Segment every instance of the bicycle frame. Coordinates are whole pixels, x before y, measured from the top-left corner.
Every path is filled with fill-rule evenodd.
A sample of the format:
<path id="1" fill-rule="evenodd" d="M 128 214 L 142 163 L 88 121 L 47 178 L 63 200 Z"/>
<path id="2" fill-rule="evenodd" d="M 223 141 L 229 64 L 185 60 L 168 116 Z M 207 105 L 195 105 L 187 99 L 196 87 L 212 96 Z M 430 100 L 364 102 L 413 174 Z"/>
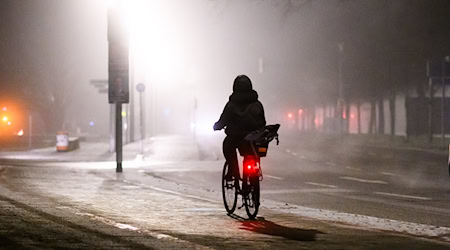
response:
<path id="1" fill-rule="evenodd" d="M 237 199 L 238 195 L 241 195 L 243 200 L 242 205 L 238 209 L 244 207 L 250 219 L 256 218 L 260 205 L 260 183 L 263 179 L 262 171 L 260 161 L 261 157 L 265 157 L 267 153 L 268 144 L 275 138 L 278 146 L 278 136 L 277 132 L 279 128 L 279 124 L 265 126 L 264 130 L 258 130 L 248 134 L 244 140 L 245 143 L 238 147 L 240 155 L 244 157 L 242 168 L 242 178 L 240 171 L 234 175 L 233 180 L 227 180 L 226 175 L 230 171 L 229 164 L 225 162 L 222 174 L 222 194 L 225 208 L 230 215 L 235 211 L 237 204 Z"/>

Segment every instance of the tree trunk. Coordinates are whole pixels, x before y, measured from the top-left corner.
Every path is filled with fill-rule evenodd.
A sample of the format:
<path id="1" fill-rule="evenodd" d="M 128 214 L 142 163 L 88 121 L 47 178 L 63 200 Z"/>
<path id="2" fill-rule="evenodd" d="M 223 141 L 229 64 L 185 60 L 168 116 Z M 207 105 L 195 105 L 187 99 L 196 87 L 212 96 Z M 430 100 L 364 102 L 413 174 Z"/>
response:
<path id="1" fill-rule="evenodd" d="M 390 132 L 392 139 L 395 135 L 396 117 L 396 95 L 395 90 L 392 90 L 391 93 L 389 100 L 390 118 Z"/>
<path id="2" fill-rule="evenodd" d="M 347 134 L 349 134 L 350 117 L 350 103 L 348 98 L 346 98 L 345 112 L 345 116 L 346 118 L 344 122 L 345 126 L 344 124 L 344 130 L 345 128 L 344 132 Z"/>
<path id="3" fill-rule="evenodd" d="M 361 120 L 360 113 L 361 115 L 360 110 L 361 104 L 358 100 L 357 105 L 357 128 L 358 134 L 361 134 Z"/>
<path id="4" fill-rule="evenodd" d="M 325 123 L 327 115 L 326 116 L 327 105 L 325 104 L 323 104 L 323 108 L 322 117 L 321 116 L 322 120 L 321 132 L 326 132 L 325 125 Z"/>
<path id="5" fill-rule="evenodd" d="M 374 134 L 376 125 L 376 100 L 372 100 L 371 103 L 370 115 L 369 124 L 369 134 Z"/>
<path id="6" fill-rule="evenodd" d="M 406 88 L 405 95 L 405 102 L 406 120 L 406 141 L 409 141 L 411 134 L 411 123 L 408 121 L 410 120 L 409 115 L 409 97 L 409 93 L 407 89 Z"/>
<path id="7" fill-rule="evenodd" d="M 384 120 L 384 102 L 382 97 L 381 96 L 378 100 L 378 108 L 379 106 L 378 113 L 379 120 L 378 125 L 378 134 L 379 134 L 383 135 L 385 131 Z"/>
<path id="8" fill-rule="evenodd" d="M 308 108 L 305 108 L 304 113 L 303 127 L 305 132 L 306 132 L 310 129 L 309 124 L 310 117 L 310 113 Z"/>
<path id="9" fill-rule="evenodd" d="M 428 105 L 428 131 L 429 143 L 431 143 L 433 138 L 432 139 L 433 130 L 432 132 L 433 126 L 433 121 L 432 119 L 433 115 L 433 111 L 432 107 L 433 103 L 433 95 L 434 95 L 432 83 L 430 78 L 429 88 L 428 91 L 429 96 Z"/>

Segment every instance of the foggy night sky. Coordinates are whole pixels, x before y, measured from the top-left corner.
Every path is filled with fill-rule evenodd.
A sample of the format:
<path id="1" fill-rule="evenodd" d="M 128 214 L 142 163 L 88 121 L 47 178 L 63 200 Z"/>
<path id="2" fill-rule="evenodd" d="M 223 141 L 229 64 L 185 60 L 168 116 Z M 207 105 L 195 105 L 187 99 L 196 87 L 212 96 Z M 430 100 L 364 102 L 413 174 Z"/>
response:
<path id="1" fill-rule="evenodd" d="M 218 116 L 231 91 L 231 85 L 235 75 L 244 73 L 250 76 L 269 114 L 275 114 L 279 109 L 314 103 L 334 102 L 337 80 L 338 44 L 344 43 L 344 81 L 349 91 L 368 95 L 363 91 L 382 92 L 373 86 L 389 85 L 402 87 L 421 85 L 424 80 L 424 61 L 431 59 L 437 59 L 450 54 L 450 1 L 442 0 L 379 0 L 251 1 L 196 0 L 192 1 L 162 1 L 161 12 L 172 23 L 157 22 L 176 34 L 177 39 L 174 43 L 181 69 L 166 76 L 166 80 L 174 84 L 159 90 L 161 94 L 184 95 L 182 90 L 193 88 L 176 82 L 188 77 L 190 71 L 194 68 L 196 94 L 199 100 L 199 111 L 209 117 Z M 86 124 L 89 120 L 96 119 L 100 128 L 107 128 L 109 111 L 106 96 L 98 94 L 89 83 L 90 79 L 107 79 L 107 51 L 105 2 L 98 0 L 38 0 L 0 0 L 0 99 L 19 99 L 45 120 Z M 264 62 L 264 73 L 258 73 L 258 61 L 261 57 Z M 167 103 L 174 102 L 173 97 L 168 97 L 159 104 L 162 110 Z M 47 126 L 47 130 L 57 129 L 60 124 Z"/>

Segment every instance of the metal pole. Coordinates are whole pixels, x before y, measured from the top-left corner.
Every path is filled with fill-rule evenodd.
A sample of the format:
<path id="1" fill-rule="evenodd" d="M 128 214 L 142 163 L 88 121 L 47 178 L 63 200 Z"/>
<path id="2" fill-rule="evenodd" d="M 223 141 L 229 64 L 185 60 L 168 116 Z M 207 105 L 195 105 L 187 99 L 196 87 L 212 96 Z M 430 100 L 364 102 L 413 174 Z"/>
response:
<path id="1" fill-rule="evenodd" d="M 110 104 L 110 122 L 109 143 L 109 152 L 111 153 L 115 152 L 115 104 Z"/>
<path id="2" fill-rule="evenodd" d="M 124 107 L 123 105 L 122 110 L 124 110 L 126 115 L 125 116 L 125 120 L 122 119 L 122 121 L 125 125 L 122 124 L 123 127 L 125 131 L 124 131 L 121 133 L 125 132 L 124 136 L 125 142 L 125 144 L 128 144 L 130 142 L 129 138 L 130 132 L 129 125 L 130 118 L 129 113 L 130 115 L 129 109 L 130 111 L 130 107 L 129 102 L 128 104 L 124 104 Z"/>
<path id="3" fill-rule="evenodd" d="M 339 56 L 338 75 L 339 86 L 338 93 L 338 110 L 339 132 L 339 136 L 342 137 L 343 131 L 343 82 L 343 78 L 342 74 L 343 68 L 343 60 L 342 56 L 344 48 L 343 49 L 344 45 L 341 43 L 338 45 L 339 49 Z"/>
<path id="4" fill-rule="evenodd" d="M 428 121 L 429 139 L 430 144 L 432 141 L 432 133 L 433 135 L 432 126 L 432 100 L 433 96 L 432 89 L 432 78 L 429 78 L 429 97 L 428 114 Z"/>
<path id="5" fill-rule="evenodd" d="M 28 134 L 29 134 L 28 139 L 28 148 L 31 149 L 32 147 L 32 116 L 30 112 L 29 117 L 29 127 L 28 131 L 29 129 Z"/>
<path id="6" fill-rule="evenodd" d="M 144 116 L 143 107 L 144 109 L 143 100 L 143 93 L 141 92 L 139 92 L 140 100 L 140 133 L 141 137 L 140 144 L 140 152 L 143 156 L 144 152 L 143 145 L 143 141 L 145 137 L 144 132 L 144 121 L 143 114 Z"/>
<path id="7" fill-rule="evenodd" d="M 445 62 L 443 58 L 442 63 L 442 76 L 441 80 L 442 88 L 441 109 L 441 130 L 442 142 L 444 146 L 445 144 L 445 78 L 444 80 L 445 74 Z"/>
<path id="8" fill-rule="evenodd" d="M 134 46 L 131 46 L 130 53 L 129 72 L 130 74 L 129 79 L 130 86 L 129 86 L 132 91 L 130 91 L 129 115 L 128 121 L 129 133 L 129 142 L 134 142 L 135 140 L 135 116 L 134 112 L 135 108 L 134 95 L 135 83 L 134 85 L 135 75 L 135 51 Z"/>
<path id="9" fill-rule="evenodd" d="M 196 117 L 197 105 L 197 99 L 198 98 L 194 97 L 194 102 L 193 107 L 194 105 L 193 116 L 194 129 L 193 133 L 194 141 L 196 140 L 197 134 L 197 121 Z"/>
<path id="10" fill-rule="evenodd" d="M 122 104 L 118 102 L 116 104 L 116 164 L 117 162 L 116 171 L 117 173 L 121 173 L 123 171 L 122 166 L 122 114 L 121 116 L 122 110 Z"/>

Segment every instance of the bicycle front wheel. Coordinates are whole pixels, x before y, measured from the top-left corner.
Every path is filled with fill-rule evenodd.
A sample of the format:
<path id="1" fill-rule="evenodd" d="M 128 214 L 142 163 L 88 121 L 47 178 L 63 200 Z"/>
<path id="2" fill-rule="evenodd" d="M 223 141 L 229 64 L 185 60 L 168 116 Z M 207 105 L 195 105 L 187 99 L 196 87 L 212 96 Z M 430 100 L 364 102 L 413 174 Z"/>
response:
<path id="1" fill-rule="evenodd" d="M 232 171 L 229 169 L 229 165 L 226 161 L 223 168 L 222 179 L 222 191 L 224 206 L 228 214 L 232 214 L 235 211 L 237 203 L 237 197 L 238 193 L 237 188 L 239 184 L 238 181 L 239 181 L 236 177 L 236 175 L 231 181 L 227 181 L 225 177 L 228 171 Z"/>
<path id="2" fill-rule="evenodd" d="M 244 199 L 244 203 L 246 211 L 246 212 L 250 219 L 255 219 L 257 215 L 259 209 L 260 203 L 260 186 L 259 177 L 257 176 L 247 176 L 244 181 L 248 184 L 247 185 Z"/>

